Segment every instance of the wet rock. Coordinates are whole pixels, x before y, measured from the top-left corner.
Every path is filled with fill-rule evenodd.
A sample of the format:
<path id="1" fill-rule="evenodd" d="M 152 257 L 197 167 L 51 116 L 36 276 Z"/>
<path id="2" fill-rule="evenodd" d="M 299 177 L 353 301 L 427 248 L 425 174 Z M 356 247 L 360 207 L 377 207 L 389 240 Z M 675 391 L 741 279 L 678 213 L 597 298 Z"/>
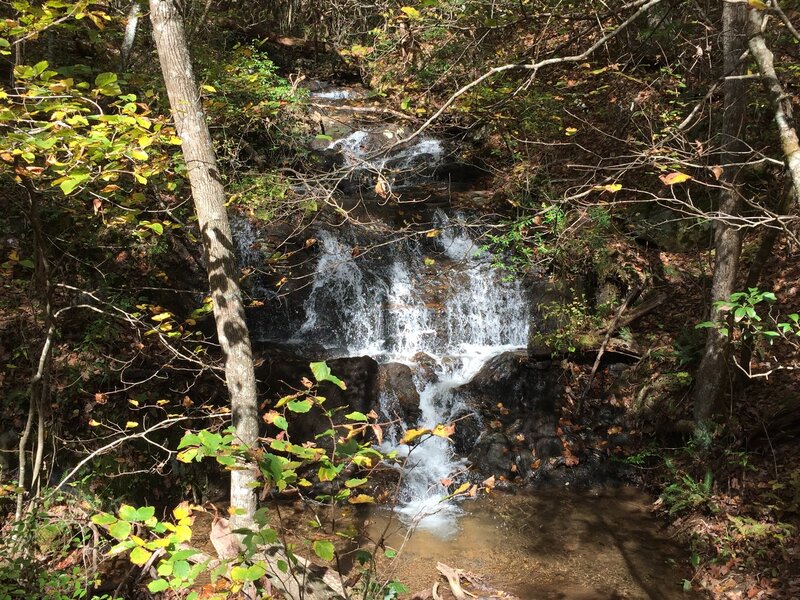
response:
<path id="1" fill-rule="evenodd" d="M 423 352 L 418 352 L 412 357 L 412 361 L 415 363 L 416 369 L 416 374 L 421 382 L 425 384 L 434 383 L 438 381 L 437 368 L 437 364 L 435 359 L 429 355 Z"/>
<path id="2" fill-rule="evenodd" d="M 420 397 L 415 385 L 411 368 L 407 365 L 400 363 L 387 363 L 379 366 L 378 373 L 378 381 L 379 393 L 393 399 L 396 406 L 397 415 L 406 423 L 412 424 L 417 423 L 421 414 L 420 407 Z"/>
<path id="3" fill-rule="evenodd" d="M 322 382 L 318 389 L 318 395 L 326 398 L 324 406 L 326 410 L 334 410 L 334 423 L 342 422 L 344 414 L 353 411 L 367 413 L 378 406 L 378 364 L 370 356 L 331 359 L 327 361 L 332 373 L 347 384 L 345 391 L 330 382 Z M 280 397 L 294 392 L 301 387 L 300 383 L 303 377 L 315 381 L 309 366 L 316 359 L 296 354 L 281 348 L 267 348 L 263 344 L 257 360 L 256 375 L 259 382 L 259 393 L 265 400 L 265 409 L 269 410 L 270 405 Z M 294 440 L 308 440 L 330 427 L 330 423 L 321 410 L 314 408 L 308 413 L 296 415 L 290 414 L 290 434 Z"/>
<path id="4" fill-rule="evenodd" d="M 483 424 L 479 415 L 475 412 L 465 409 L 459 409 L 452 415 L 451 420 L 455 425 L 455 430 L 451 438 L 454 444 L 454 448 L 457 454 L 461 456 L 467 456 L 474 450 L 483 430 Z"/>
<path id="5" fill-rule="evenodd" d="M 468 452 L 475 467 L 484 475 L 507 476 L 511 471 L 511 465 L 515 465 L 515 474 L 527 478 L 532 475 L 533 465 L 538 460 L 542 461 L 561 455 L 562 447 L 557 431 L 562 388 L 559 382 L 562 372 L 561 363 L 554 361 L 531 361 L 524 350 L 504 353 L 490 359 L 469 383 L 458 388 L 457 392 L 476 413 L 476 419 L 466 419 L 460 430 L 457 423 L 454 441 L 458 452 Z M 476 431 L 482 429 L 482 436 L 476 437 Z"/>
<path id="6" fill-rule="evenodd" d="M 511 468 L 515 461 L 515 457 L 510 454 L 510 442 L 502 432 L 490 432 L 480 438 L 469 456 L 469 460 L 476 469 L 483 474 L 508 477 L 512 473 Z"/>

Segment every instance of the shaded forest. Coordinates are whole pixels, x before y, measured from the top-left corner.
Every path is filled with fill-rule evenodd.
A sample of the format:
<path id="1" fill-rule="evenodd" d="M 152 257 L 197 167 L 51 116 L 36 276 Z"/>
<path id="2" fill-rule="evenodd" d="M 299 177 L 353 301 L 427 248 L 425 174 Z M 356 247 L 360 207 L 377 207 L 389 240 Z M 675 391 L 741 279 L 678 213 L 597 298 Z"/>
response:
<path id="1" fill-rule="evenodd" d="M 628 499 L 629 485 L 650 494 L 658 538 L 678 540 L 675 582 L 641 584 L 631 595 L 595 584 L 596 597 L 793 598 L 799 596 L 800 447 L 797 205 L 800 188 L 800 149 L 793 116 L 800 79 L 798 6 L 776 1 L 635 0 L 615 6 L 583 0 L 422 0 L 418 1 L 282 0 L 241 4 L 224 0 L 0 1 L 0 395 L 0 598 L 338 598 L 511 597 L 491 575 L 440 564 L 440 584 L 394 576 L 403 549 L 369 528 L 387 512 L 403 518 L 417 458 L 434 446 L 459 468 L 433 476 L 434 504 L 456 513 L 476 502 L 515 523 L 542 508 L 525 494 L 601 493 Z M 425 392 L 449 384 L 430 418 Z M 555 585 L 538 597 L 592 597 Z M 475 346 L 493 348 L 471 372 L 466 365 Z"/>

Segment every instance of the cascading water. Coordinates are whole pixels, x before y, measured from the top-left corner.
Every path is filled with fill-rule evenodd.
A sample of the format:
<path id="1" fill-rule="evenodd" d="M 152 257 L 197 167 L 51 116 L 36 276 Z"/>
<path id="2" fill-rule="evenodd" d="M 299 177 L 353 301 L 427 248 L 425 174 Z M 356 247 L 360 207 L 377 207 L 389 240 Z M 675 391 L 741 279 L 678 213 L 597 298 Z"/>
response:
<path id="1" fill-rule="evenodd" d="M 400 362 L 413 366 L 420 351 L 435 362 L 436 380 L 426 381 L 417 374 L 421 416 L 418 423 L 406 423 L 407 427 L 429 427 L 448 422 L 464 407 L 454 389 L 468 382 L 493 355 L 526 345 L 529 315 L 524 290 L 520 284 L 504 282 L 464 229 L 451 224 L 443 213 L 436 215 L 440 232 L 436 265 L 427 264 L 422 246 L 407 242 L 392 255 L 357 255 L 352 245 L 328 231 L 319 232 L 320 253 L 313 286 L 305 305 L 306 319 L 298 331 L 298 339 L 312 332 L 316 341 L 340 354 L 354 356 L 369 354 L 384 362 Z M 448 486 L 466 466 L 464 460 L 455 456 L 450 441 L 432 436 L 411 449 L 402 446 L 399 453 L 407 455 L 399 514 L 406 523 L 448 534 L 455 530 L 455 517 L 460 510 L 454 503 L 441 501 L 448 494 Z"/>
<path id="2" fill-rule="evenodd" d="M 431 428 L 469 412 L 455 389 L 471 380 L 491 356 L 527 345 L 529 323 L 528 300 L 520 282 L 505 282 L 491 266 L 491 257 L 481 249 L 465 227 L 439 210 L 432 216 L 437 238 L 405 241 L 364 252 L 370 245 L 347 228 L 322 229 L 316 233 L 318 256 L 314 277 L 300 320 L 288 319 L 294 344 L 301 347 L 310 340 L 327 351 L 328 356 L 372 356 L 381 363 L 400 362 L 418 370 L 414 379 L 420 396 L 419 421 L 404 426 Z M 431 436 L 412 448 L 398 446 L 399 453 L 406 456 L 398 514 L 406 524 L 433 530 L 445 536 L 455 531 L 459 507 L 445 500 L 450 482 L 457 482 L 467 463 L 454 454 L 451 441 Z M 364 164 L 365 158 L 393 141 L 379 132 L 357 131 L 331 145 L 343 154 L 347 163 L 371 170 L 410 169 L 422 163 L 429 171 L 443 155 L 442 144 L 436 139 L 424 139 L 393 153 Z M 255 264 L 259 257 L 252 257 L 254 233 L 244 220 L 237 222 L 237 242 L 243 263 Z M 423 376 L 419 360 L 433 366 L 434 376 Z M 397 432 L 389 432 L 386 439 L 397 443 Z"/>

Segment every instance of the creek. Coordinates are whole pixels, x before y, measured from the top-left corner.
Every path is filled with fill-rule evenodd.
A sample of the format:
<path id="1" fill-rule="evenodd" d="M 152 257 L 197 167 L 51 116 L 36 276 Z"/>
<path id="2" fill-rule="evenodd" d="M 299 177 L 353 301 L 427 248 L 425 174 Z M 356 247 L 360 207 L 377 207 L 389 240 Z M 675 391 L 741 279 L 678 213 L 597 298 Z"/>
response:
<path id="1" fill-rule="evenodd" d="M 304 286 L 277 316 L 251 324 L 256 342 L 286 344 L 301 353 L 331 358 L 372 356 L 382 367 L 407 367 L 414 387 L 411 402 L 390 385 L 379 389 L 377 408 L 384 419 L 395 423 L 386 433 L 383 450 L 395 449 L 405 458 L 398 504 L 391 513 L 375 510 L 364 535 L 374 535 L 389 527 L 391 546 L 405 548 L 395 567 L 400 580 L 435 579 L 436 561 L 492 576 L 492 583 L 525 598 L 671 598 L 682 580 L 672 561 L 674 548 L 661 542 L 642 496 L 626 487 L 597 496 L 565 491 L 513 496 L 500 494 L 461 503 L 445 499 L 455 486 L 468 478 L 469 463 L 451 440 L 431 436 L 412 448 L 399 443 L 402 430 L 450 423 L 470 416 L 475 438 L 487 427 L 462 391 L 499 356 L 522 355 L 529 342 L 534 298 L 530 282 L 506 279 L 478 238 L 485 228 L 471 226 L 474 215 L 451 207 L 449 199 L 459 183 L 452 179 L 458 151 L 450 142 L 427 136 L 375 157 L 404 133 L 403 126 L 344 114 L 359 91 L 325 87 L 311 95 L 329 111 L 318 116 L 331 140 L 319 149 L 349 170 L 344 204 L 370 217 L 366 226 L 320 222 L 313 231 L 313 253 L 305 265 L 311 264 Z M 243 220 L 234 226 L 243 263 L 257 263 L 258 231 Z M 548 385 L 526 387 L 529 404 L 547 404 Z M 390 193 L 374 193 L 376 180 L 388 183 Z M 497 390 L 497 403 L 510 402 Z"/>

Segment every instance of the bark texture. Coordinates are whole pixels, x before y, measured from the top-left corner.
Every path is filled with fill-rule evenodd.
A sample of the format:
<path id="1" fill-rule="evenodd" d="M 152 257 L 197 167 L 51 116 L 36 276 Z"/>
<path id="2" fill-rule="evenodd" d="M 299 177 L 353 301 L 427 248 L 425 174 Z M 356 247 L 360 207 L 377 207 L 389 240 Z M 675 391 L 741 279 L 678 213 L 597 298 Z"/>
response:
<path id="1" fill-rule="evenodd" d="M 202 237 L 219 341 L 225 358 L 226 381 L 230 397 L 233 421 L 238 442 L 249 447 L 256 446 L 259 430 L 255 376 L 250 342 L 238 280 L 237 266 L 231 230 L 225 206 L 225 192 L 220 180 L 210 134 L 193 74 L 182 20 L 173 0 L 150 0 L 153 34 L 176 128 L 181 139 L 196 213 Z M 251 526 L 256 508 L 255 484 L 257 475 L 251 468 L 231 471 L 231 506 L 242 510 L 242 514 L 232 517 L 234 529 Z"/>
<path id="2" fill-rule="evenodd" d="M 747 44 L 746 32 L 747 4 L 727 1 L 723 3 L 722 29 L 724 72 L 725 76 L 723 110 L 720 137 L 722 151 L 720 156 L 724 170 L 720 180 L 723 185 L 720 200 L 719 213 L 736 217 L 740 212 L 742 203 L 736 184 L 739 169 L 734 163 L 741 163 L 746 148 L 742 141 L 747 103 L 747 84 L 745 80 L 736 76 L 743 74 L 745 66 L 741 58 Z M 702 360 L 697 372 L 694 394 L 694 419 L 699 432 L 705 431 L 708 423 L 729 380 L 728 358 L 729 348 L 728 338 L 716 328 L 710 328 Z M 710 320 L 716 322 L 720 313 L 714 306 L 715 302 L 725 300 L 735 291 L 743 234 L 741 230 L 721 220 L 715 223 L 715 261 L 711 292 L 711 309 Z"/>
<path id="3" fill-rule="evenodd" d="M 197 217 L 202 236 L 218 336 L 225 358 L 226 381 L 231 401 L 234 427 L 239 442 L 249 447 L 256 447 L 259 428 L 256 383 L 251 347 L 240 290 L 232 235 L 225 207 L 225 193 L 219 178 L 212 142 L 192 70 L 183 24 L 174 0 L 149 0 L 153 33 L 176 127 L 181 139 Z M 293 600 L 344 600 L 340 576 L 328 569 L 315 567 L 300 557 L 294 556 L 290 559 L 282 546 L 277 544 L 263 548 L 263 553 L 252 558 L 266 560 L 273 585 Z M 232 516 L 230 529 L 253 528 L 257 502 L 255 493 L 256 471 L 249 468 L 231 471 L 231 505 L 243 510 L 243 514 Z M 288 572 L 283 572 L 275 566 L 280 562 L 292 565 Z"/>
<path id="4" fill-rule="evenodd" d="M 786 94 L 775 69 L 773 53 L 767 47 L 763 32 L 768 16 L 762 11 L 751 8 L 749 16 L 748 33 L 750 50 L 758 65 L 758 69 L 775 110 L 775 117 L 787 171 L 791 181 L 794 197 L 800 199 L 800 145 L 793 117 L 791 96 Z"/>

